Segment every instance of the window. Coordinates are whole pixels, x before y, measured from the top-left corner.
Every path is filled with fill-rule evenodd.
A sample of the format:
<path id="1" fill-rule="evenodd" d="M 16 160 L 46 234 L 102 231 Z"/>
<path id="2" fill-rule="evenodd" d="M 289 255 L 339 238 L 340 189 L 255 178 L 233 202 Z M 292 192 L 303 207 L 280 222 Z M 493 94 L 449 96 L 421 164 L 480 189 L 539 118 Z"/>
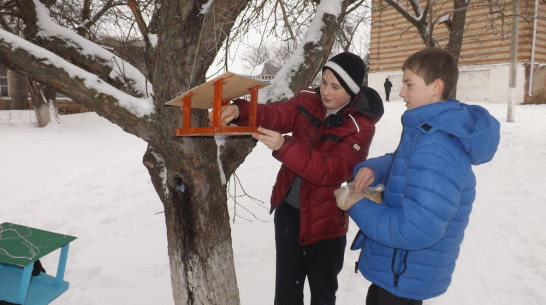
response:
<path id="1" fill-rule="evenodd" d="M 8 97 L 8 83 L 7 72 L 7 68 L 3 66 L 0 66 L 0 97 Z"/>

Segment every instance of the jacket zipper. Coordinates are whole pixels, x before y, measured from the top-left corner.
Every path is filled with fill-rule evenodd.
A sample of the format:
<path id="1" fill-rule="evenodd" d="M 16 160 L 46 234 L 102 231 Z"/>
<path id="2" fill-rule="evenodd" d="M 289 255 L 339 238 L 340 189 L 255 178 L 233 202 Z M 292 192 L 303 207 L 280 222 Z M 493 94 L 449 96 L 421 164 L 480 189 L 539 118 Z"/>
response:
<path id="1" fill-rule="evenodd" d="M 396 255 L 398 251 L 398 249 L 394 248 L 393 253 L 391 264 L 391 270 L 393 274 L 394 278 L 393 286 L 396 288 L 398 287 L 398 284 L 400 276 L 406 271 L 407 267 L 407 258 L 409 251 L 406 250 L 404 254 L 402 265 L 402 269 L 400 272 L 396 272 L 395 269 Z"/>

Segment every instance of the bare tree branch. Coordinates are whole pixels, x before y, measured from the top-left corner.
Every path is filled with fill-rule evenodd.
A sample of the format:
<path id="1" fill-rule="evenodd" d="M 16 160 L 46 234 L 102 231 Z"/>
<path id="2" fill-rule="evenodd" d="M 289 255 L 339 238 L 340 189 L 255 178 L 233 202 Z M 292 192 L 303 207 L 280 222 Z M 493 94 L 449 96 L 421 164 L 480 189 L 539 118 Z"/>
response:
<path id="1" fill-rule="evenodd" d="M 136 0 L 128 0 L 128 4 L 134 16 L 139 29 L 144 40 L 147 45 L 149 45 L 148 29 L 142 16 L 141 13 L 139 5 Z"/>
<path id="2" fill-rule="evenodd" d="M 132 122 L 124 129 L 129 132 L 145 139 L 150 139 L 149 123 L 140 117 L 146 114 L 130 110 L 133 102 L 134 109 L 141 108 L 140 103 L 149 103 L 150 114 L 153 108 L 150 100 L 145 100 L 132 97 L 104 83 L 92 75 L 72 65 L 62 67 L 52 64 L 59 61 L 57 56 L 45 50 L 34 50 L 32 53 L 17 46 L 23 43 L 22 39 L 5 31 L 0 30 L 0 62 L 12 70 L 22 73 L 39 82 L 48 84 L 75 100 L 85 105 L 111 121 L 120 124 L 126 121 Z M 67 71 L 77 71 L 78 75 L 89 75 L 90 86 L 80 79 L 72 75 Z M 116 96 L 106 93 L 119 91 Z M 98 88 L 104 88 L 103 92 Z"/>
<path id="3" fill-rule="evenodd" d="M 292 28 L 292 27 L 288 19 L 286 11 L 283 0 L 277 0 L 278 3 L 281 8 L 282 12 L 282 14 L 285 26 L 290 35 L 290 37 L 293 41 L 297 41 L 293 31 Z"/>

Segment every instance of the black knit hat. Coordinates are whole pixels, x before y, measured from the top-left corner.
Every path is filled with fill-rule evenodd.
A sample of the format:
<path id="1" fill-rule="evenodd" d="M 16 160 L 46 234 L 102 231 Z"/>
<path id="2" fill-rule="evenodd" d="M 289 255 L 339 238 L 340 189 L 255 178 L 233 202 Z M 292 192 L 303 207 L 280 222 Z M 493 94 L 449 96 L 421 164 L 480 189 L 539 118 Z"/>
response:
<path id="1" fill-rule="evenodd" d="M 342 52 L 331 58 L 323 67 L 322 71 L 327 68 L 332 71 L 337 79 L 349 95 L 354 98 L 358 93 L 365 77 L 366 71 L 366 67 L 364 62 L 358 55 L 348 52 Z"/>

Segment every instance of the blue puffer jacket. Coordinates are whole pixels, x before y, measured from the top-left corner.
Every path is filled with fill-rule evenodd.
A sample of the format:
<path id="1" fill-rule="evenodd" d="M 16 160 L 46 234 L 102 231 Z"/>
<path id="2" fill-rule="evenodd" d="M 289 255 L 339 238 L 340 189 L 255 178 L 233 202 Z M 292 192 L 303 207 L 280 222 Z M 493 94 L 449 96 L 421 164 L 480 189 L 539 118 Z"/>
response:
<path id="1" fill-rule="evenodd" d="M 361 166 L 373 168 L 375 175 L 374 185 L 385 184 L 384 203 L 380 205 L 366 199 L 361 200 L 349 210 L 350 215 L 361 230 L 352 245 L 353 250 L 362 249 L 358 265 L 359 270 L 370 281 L 399 297 L 422 300 L 437 296 L 445 292 L 448 288 L 475 197 L 476 180 L 471 166 L 490 161 L 495 153 L 500 139 L 500 123 L 482 107 L 467 105 L 456 100 L 450 100 L 419 107 L 405 112 L 402 117 L 403 131 L 399 146 L 395 153 L 365 161 L 355 166 L 355 174 Z"/>

